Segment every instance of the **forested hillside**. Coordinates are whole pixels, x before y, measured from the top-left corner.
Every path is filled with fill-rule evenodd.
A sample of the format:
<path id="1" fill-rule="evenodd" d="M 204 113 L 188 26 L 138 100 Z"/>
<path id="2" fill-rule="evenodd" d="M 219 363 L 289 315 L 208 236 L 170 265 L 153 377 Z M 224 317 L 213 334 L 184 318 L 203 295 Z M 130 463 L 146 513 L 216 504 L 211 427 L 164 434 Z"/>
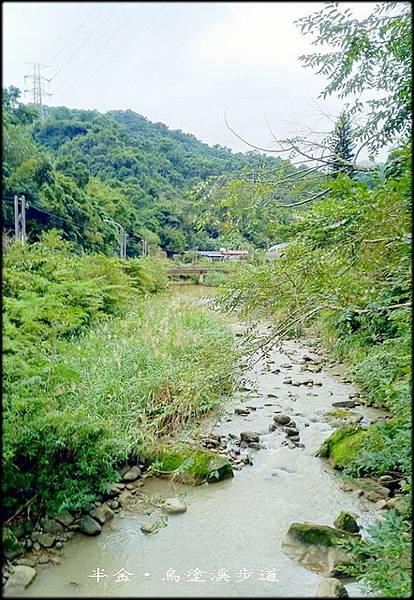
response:
<path id="1" fill-rule="evenodd" d="M 24 194 L 29 203 L 27 220 L 30 239 L 36 240 L 41 230 L 53 227 L 63 229 L 66 238 L 88 251 L 113 252 L 116 247 L 114 228 L 103 219 L 114 219 L 126 229 L 128 236 L 127 254 L 133 257 L 141 252 L 140 238 L 145 237 L 153 251 L 160 247 L 170 255 L 191 248 L 215 249 L 224 243 L 219 238 L 229 230 L 222 227 L 222 216 L 219 210 L 215 220 L 202 218 L 210 203 L 204 205 L 202 200 L 205 186 L 221 177 L 231 179 L 241 174 L 246 176 L 283 166 L 287 173 L 293 174 L 298 170 L 288 162 L 256 152 L 234 153 L 228 148 L 203 144 L 192 135 L 170 129 L 162 123 L 154 123 L 132 111 L 112 111 L 106 114 L 91 111 L 62 108 L 50 108 L 46 119 L 40 120 L 36 110 L 19 102 L 19 89 L 11 87 L 3 92 L 4 122 L 4 166 L 5 224 L 7 229 L 13 229 L 12 198 L 14 194 Z M 234 244 L 265 246 L 273 241 L 273 232 L 260 229 L 260 217 L 256 222 L 257 227 L 238 227 L 239 234 Z M 281 195 L 272 190 L 270 195 L 286 204 L 296 197 L 291 191 Z M 267 211 L 261 215 L 269 221 Z"/>

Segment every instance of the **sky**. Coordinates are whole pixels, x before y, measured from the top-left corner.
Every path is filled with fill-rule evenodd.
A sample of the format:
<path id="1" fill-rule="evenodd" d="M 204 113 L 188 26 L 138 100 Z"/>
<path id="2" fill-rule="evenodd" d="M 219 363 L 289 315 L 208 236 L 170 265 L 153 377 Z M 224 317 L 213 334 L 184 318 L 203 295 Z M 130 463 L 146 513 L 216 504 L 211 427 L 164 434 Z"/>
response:
<path id="1" fill-rule="evenodd" d="M 293 21 L 324 7 L 320 2 L 3 2 L 3 86 L 15 85 L 22 90 L 32 87 L 32 82 L 24 77 L 33 73 L 33 67 L 23 61 L 49 65 L 40 71 L 50 82 L 45 82 L 45 89 L 53 94 L 45 101 L 51 105 L 104 111 L 120 109 L 131 109 L 149 119 L 192 134 L 210 145 L 219 144 L 241 152 L 252 149 L 232 134 L 224 122 L 225 111 L 231 127 L 252 144 L 267 148 L 272 140 L 266 119 L 276 137 L 287 137 L 307 130 L 330 131 L 344 103 L 333 96 L 323 101 L 318 96 L 326 84 L 324 78 L 303 67 L 299 60 L 301 54 L 315 51 L 310 36 L 303 36 Z M 356 18 L 363 18 L 373 11 L 375 2 L 340 2 L 345 7 L 351 7 Z M 24 101 L 30 101 L 30 92 Z"/>

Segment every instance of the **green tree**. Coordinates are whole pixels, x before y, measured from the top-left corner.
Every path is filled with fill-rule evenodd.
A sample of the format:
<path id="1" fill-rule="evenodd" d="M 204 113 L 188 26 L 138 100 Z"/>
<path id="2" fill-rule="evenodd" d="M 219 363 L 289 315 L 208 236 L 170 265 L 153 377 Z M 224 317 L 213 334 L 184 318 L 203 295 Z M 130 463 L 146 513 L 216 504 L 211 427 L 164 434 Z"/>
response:
<path id="1" fill-rule="evenodd" d="M 367 109 L 367 122 L 358 128 L 357 134 L 374 153 L 382 146 L 390 142 L 404 142 L 411 133 L 411 2 L 378 2 L 371 14 L 361 21 L 352 17 L 352 10 L 339 7 L 337 2 L 329 2 L 322 10 L 300 19 L 296 22 L 301 28 L 302 33 L 314 35 L 313 45 L 327 45 L 331 47 L 329 52 L 304 55 L 300 57 L 305 67 L 312 67 L 330 81 L 321 94 L 323 98 L 336 92 L 340 98 L 355 95 L 352 101 L 351 115 L 355 115 Z M 374 97 L 363 103 L 359 94 L 366 91 L 374 93 Z"/>
<path id="2" fill-rule="evenodd" d="M 333 161 L 329 169 L 330 173 L 335 177 L 340 173 L 344 173 L 351 174 L 353 170 L 353 166 L 345 164 L 347 162 L 352 162 L 354 155 L 354 143 L 352 139 L 352 134 L 351 121 L 349 116 L 344 110 L 339 117 L 336 123 L 335 128 L 329 140 L 332 147 Z"/>

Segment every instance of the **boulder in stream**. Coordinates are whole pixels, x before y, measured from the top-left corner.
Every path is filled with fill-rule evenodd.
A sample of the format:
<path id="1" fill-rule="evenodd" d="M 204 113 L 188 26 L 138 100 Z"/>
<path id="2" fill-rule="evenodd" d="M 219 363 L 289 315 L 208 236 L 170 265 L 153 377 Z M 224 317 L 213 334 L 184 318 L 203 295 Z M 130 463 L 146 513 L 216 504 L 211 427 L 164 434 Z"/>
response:
<path id="1" fill-rule="evenodd" d="M 89 516 L 85 516 L 80 523 L 80 531 L 86 535 L 93 536 L 99 535 L 101 532 L 101 527 L 98 522 L 93 519 L 93 518 Z"/>
<path id="2" fill-rule="evenodd" d="M 290 424 L 291 419 L 288 415 L 280 414 L 276 414 L 275 416 L 274 414 L 273 420 L 277 423 L 281 425 L 287 425 L 289 422 Z"/>
<path id="3" fill-rule="evenodd" d="M 356 407 L 359 403 L 353 400 L 344 400 L 346 401 L 341 401 L 333 402 L 332 405 L 333 407 L 340 408 L 349 408 L 351 409 Z"/>
<path id="4" fill-rule="evenodd" d="M 232 466 L 229 460 L 223 456 L 197 447 L 184 444 L 175 446 L 171 445 L 166 445 L 157 449 L 149 459 L 151 465 L 154 472 L 162 476 L 172 477 L 178 481 L 192 485 L 197 485 L 206 482 L 212 483 L 224 479 L 234 477 Z"/>
<path id="5" fill-rule="evenodd" d="M 283 430 L 286 434 L 288 436 L 295 436 L 299 435 L 299 431 L 297 428 L 293 427 L 284 427 Z"/>
<path id="6" fill-rule="evenodd" d="M 260 435 L 256 432 L 247 431 L 245 432 L 241 432 L 240 437 L 242 442 L 243 441 L 247 443 L 247 444 L 256 443 L 260 441 Z"/>
<path id="7" fill-rule="evenodd" d="M 104 504 L 101 504 L 96 507 L 90 512 L 90 516 L 96 520 L 101 524 L 103 524 L 110 520 L 114 517 L 114 513 L 108 505 Z"/>
<path id="8" fill-rule="evenodd" d="M 73 516 L 70 512 L 66 510 L 61 513 L 57 513 L 50 516 L 55 520 L 65 527 L 67 527 L 74 523 L 75 518 Z"/>
<path id="9" fill-rule="evenodd" d="M 307 568 L 328 577 L 335 575 L 344 576 L 339 567 L 342 565 L 349 564 L 352 560 L 352 556 L 343 548 L 338 543 L 350 539 L 359 539 L 356 535 L 351 533 L 323 525 L 303 523 L 292 523 L 287 533 L 282 541 L 282 549 L 291 557 Z"/>
<path id="10" fill-rule="evenodd" d="M 41 526 L 42 526 L 45 533 L 56 534 L 62 533 L 64 530 L 64 526 L 58 521 L 52 518 L 44 518 L 42 519 L 41 520 Z"/>
<path id="11" fill-rule="evenodd" d="M 137 480 L 140 476 L 141 478 L 141 468 L 136 465 L 135 465 L 126 472 L 123 476 L 123 480 L 126 481 L 131 482 Z"/>
<path id="12" fill-rule="evenodd" d="M 354 460 L 360 453 L 365 437 L 367 433 L 365 429 L 356 425 L 346 425 L 338 429 L 327 438 L 322 444 L 319 451 L 319 456 L 328 458 L 333 467 L 340 470 L 344 469 L 348 463 Z"/>
<path id="13" fill-rule="evenodd" d="M 350 513 L 342 511 L 334 522 L 335 527 L 341 530 L 347 531 L 353 533 L 358 533 L 360 529 L 355 517 L 357 517 Z"/>
<path id="14" fill-rule="evenodd" d="M 18 595 L 20 593 L 31 583 L 37 574 L 35 569 L 29 566 L 15 566 L 12 573 L 9 578 L 5 586 L 4 591 L 6 597 Z"/>
<path id="15" fill-rule="evenodd" d="M 175 497 L 173 498 L 169 498 L 164 501 L 164 508 L 167 513 L 175 514 L 178 513 L 182 513 L 186 512 L 187 508 L 186 504 L 179 498 Z"/>
<path id="16" fill-rule="evenodd" d="M 325 578 L 319 585 L 317 590 L 316 597 L 325 598 L 349 598 L 348 592 L 340 580 L 335 578 Z"/>

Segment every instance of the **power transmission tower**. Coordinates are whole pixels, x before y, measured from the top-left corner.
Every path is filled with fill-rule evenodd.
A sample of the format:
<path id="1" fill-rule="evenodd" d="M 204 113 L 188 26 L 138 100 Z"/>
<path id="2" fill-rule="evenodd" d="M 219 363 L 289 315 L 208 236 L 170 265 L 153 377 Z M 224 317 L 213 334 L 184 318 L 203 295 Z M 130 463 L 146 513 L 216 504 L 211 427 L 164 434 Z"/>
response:
<path id="1" fill-rule="evenodd" d="M 14 206 L 15 228 L 15 241 L 18 242 L 25 243 L 26 239 L 26 205 L 25 196 L 21 194 L 20 199 L 16 194 L 14 197 Z M 21 209 L 19 209 L 19 199 L 21 202 Z"/>
<path id="2" fill-rule="evenodd" d="M 33 87 L 24 90 L 24 94 L 28 93 L 32 93 L 33 104 L 38 108 L 41 119 L 44 119 L 46 112 L 46 108 L 44 104 L 44 97 L 53 95 L 45 91 L 44 86 L 44 82 L 50 83 L 51 80 L 41 75 L 41 69 L 50 67 L 39 63 L 31 63 L 26 61 L 22 61 L 26 64 L 33 67 L 33 74 L 29 75 L 25 75 L 24 80 L 28 79 L 33 81 Z"/>

